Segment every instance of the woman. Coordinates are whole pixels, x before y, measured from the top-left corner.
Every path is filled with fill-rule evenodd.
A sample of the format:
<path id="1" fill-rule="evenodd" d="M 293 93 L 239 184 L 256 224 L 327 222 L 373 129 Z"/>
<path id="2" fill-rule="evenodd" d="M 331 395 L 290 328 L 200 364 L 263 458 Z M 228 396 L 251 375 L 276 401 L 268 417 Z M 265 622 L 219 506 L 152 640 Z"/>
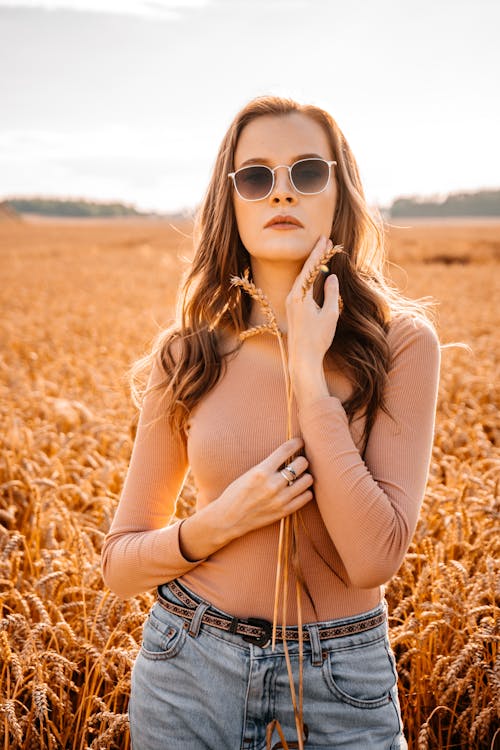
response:
<path id="1" fill-rule="evenodd" d="M 124 598 L 158 586 L 158 598 L 146 622 L 142 647 L 134 666 L 129 711 L 132 742 L 135 750 L 224 750 L 290 747 L 386 750 L 406 747 L 397 692 L 395 662 L 389 643 L 383 585 L 397 572 L 412 538 L 426 484 L 432 446 L 440 359 L 439 342 L 422 304 L 408 302 L 385 283 L 382 272 L 384 238 L 367 210 L 355 160 L 337 124 L 325 110 L 274 97 L 254 99 L 236 116 L 221 144 L 211 181 L 198 217 L 194 258 L 181 294 L 180 321 L 158 337 L 151 353 L 133 368 L 133 374 L 150 373 L 130 463 L 115 519 L 103 547 L 103 575 L 108 586 Z M 198 489 L 196 513 L 168 525 L 189 466 Z M 295 546 L 291 552 L 287 580 L 278 586 L 277 563 L 282 519 L 294 517 Z M 290 664 L 295 676 L 303 663 L 300 716 L 294 706 Z M 277 592 L 288 602 L 272 631 Z M 328 275 L 321 291 L 317 271 L 322 260 Z M 301 605 L 294 598 L 298 580 L 306 594 Z"/>

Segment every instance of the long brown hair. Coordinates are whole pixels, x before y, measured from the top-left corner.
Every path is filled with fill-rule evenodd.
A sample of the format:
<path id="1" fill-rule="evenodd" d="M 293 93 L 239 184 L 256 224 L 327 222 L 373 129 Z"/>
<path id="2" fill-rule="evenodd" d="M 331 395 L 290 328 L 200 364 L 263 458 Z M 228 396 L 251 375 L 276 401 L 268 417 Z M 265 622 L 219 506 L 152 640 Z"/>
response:
<path id="1" fill-rule="evenodd" d="M 133 364 L 129 374 L 134 402 L 139 407 L 146 392 L 160 388 L 172 429 L 184 430 L 191 410 L 219 380 L 225 369 L 227 354 L 222 354 L 218 345 L 217 327 L 227 329 L 237 336 L 248 327 L 252 299 L 231 283 L 231 277 L 251 273 L 250 257 L 239 236 L 233 205 L 232 183 L 227 176 L 234 168 L 234 154 L 242 129 L 255 118 L 265 115 L 284 116 L 294 112 L 303 113 L 317 122 L 326 134 L 337 166 L 334 173 L 337 184 L 337 204 L 330 235 L 334 245 L 342 245 L 345 252 L 337 254 L 330 260 L 330 270 L 337 275 L 344 305 L 326 361 L 333 356 L 349 376 L 353 386 L 352 396 L 343 403 L 350 422 L 359 410 L 366 418 L 363 439 L 363 453 L 378 408 L 387 410 L 384 403 L 384 388 L 390 364 L 390 353 L 386 335 L 391 319 L 397 314 L 409 314 L 428 320 L 426 310 L 432 302 L 426 300 L 410 301 L 388 284 L 384 276 L 385 252 L 382 220 L 373 218 L 367 206 L 355 158 L 341 130 L 330 114 L 317 106 L 300 104 L 290 99 L 273 96 L 263 96 L 252 100 L 236 115 L 221 143 L 206 194 L 196 216 L 194 231 L 194 258 L 181 286 L 175 324 L 157 335 L 150 353 Z M 155 358 L 165 371 L 165 380 L 145 390 L 145 379 Z"/>

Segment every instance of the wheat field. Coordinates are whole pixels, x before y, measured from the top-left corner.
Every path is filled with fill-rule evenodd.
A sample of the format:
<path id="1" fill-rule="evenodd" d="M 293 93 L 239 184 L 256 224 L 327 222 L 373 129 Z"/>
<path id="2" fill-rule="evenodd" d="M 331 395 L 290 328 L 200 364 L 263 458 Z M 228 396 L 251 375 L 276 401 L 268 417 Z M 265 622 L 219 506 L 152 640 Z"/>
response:
<path id="1" fill-rule="evenodd" d="M 132 447 L 134 413 L 124 373 L 132 361 L 146 352 L 158 330 L 173 318 L 176 285 L 191 251 L 190 222 L 172 226 L 161 220 L 32 220 L 0 222 L 1 296 L 0 406 L 0 748 L 92 750 L 129 747 L 126 711 L 131 667 L 140 644 L 142 624 L 153 597 L 152 592 L 123 602 L 105 588 L 100 575 L 100 547 L 116 506 Z M 398 662 L 402 711 L 410 750 L 500 748 L 500 670 L 497 654 L 500 637 L 499 514 L 500 433 L 498 380 L 500 349 L 499 319 L 500 221 L 426 222 L 400 219 L 386 230 L 392 280 L 410 297 L 430 295 L 438 300 L 437 325 L 442 343 L 461 341 L 471 347 L 443 349 L 435 441 L 426 498 L 415 537 L 398 575 L 387 586 L 391 640 Z M 196 492 L 189 478 L 176 507 L 179 517 L 193 512 Z"/>

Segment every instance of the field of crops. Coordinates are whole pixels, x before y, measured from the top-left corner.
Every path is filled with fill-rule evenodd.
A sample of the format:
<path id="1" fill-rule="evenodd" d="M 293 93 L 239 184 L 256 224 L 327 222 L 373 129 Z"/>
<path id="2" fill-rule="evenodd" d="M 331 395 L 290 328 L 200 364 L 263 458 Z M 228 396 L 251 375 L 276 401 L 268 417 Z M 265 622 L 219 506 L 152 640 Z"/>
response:
<path id="1" fill-rule="evenodd" d="M 131 450 L 134 412 L 124 374 L 132 361 L 147 351 L 156 332 L 171 320 L 178 278 L 191 249 L 189 223 L 174 228 L 161 221 L 32 221 L 0 223 L 1 302 L 0 411 L 0 749 L 129 748 L 126 713 L 131 665 L 139 647 L 143 620 L 153 598 L 151 593 L 123 602 L 105 588 L 100 575 L 100 547 L 116 506 Z M 401 221 L 387 231 L 393 281 L 411 297 L 430 295 L 438 300 L 437 324 L 442 343 L 461 341 L 471 347 L 443 349 L 435 445 L 426 497 L 417 532 L 402 568 L 387 588 L 391 638 L 398 662 L 402 711 L 410 750 L 500 748 L 500 668 L 497 656 L 500 637 L 500 558 L 499 509 L 500 439 L 498 374 L 500 361 L 500 222 L 432 222 Z M 195 494 L 188 482 L 178 503 L 178 515 L 191 513 Z"/>

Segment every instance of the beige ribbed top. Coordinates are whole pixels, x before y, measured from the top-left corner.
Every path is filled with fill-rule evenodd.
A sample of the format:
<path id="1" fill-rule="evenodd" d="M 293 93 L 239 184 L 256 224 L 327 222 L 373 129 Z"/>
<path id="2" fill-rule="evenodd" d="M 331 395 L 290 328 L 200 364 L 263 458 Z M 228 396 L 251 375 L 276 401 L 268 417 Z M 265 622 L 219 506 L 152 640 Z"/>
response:
<path id="1" fill-rule="evenodd" d="M 234 540 L 204 560 L 191 562 L 184 558 L 179 547 L 179 521 L 167 526 L 190 465 L 198 491 L 197 505 L 200 509 L 217 498 L 232 481 L 268 456 L 286 439 L 287 412 L 284 377 L 277 338 L 268 332 L 246 339 L 238 353 L 229 357 L 226 374 L 191 413 L 187 434 L 172 434 L 165 419 L 146 429 L 148 407 L 143 405 L 130 463 L 116 514 L 101 553 L 105 583 L 121 597 L 129 597 L 177 577 L 196 593 L 234 616 L 273 619 L 279 521 Z M 325 370 L 329 391 L 339 396 L 322 397 L 300 412 L 293 400 L 293 435 L 302 435 L 313 481 L 314 499 L 301 510 L 306 532 L 301 525 L 299 551 L 303 574 L 313 597 L 318 615 L 317 619 L 305 593 L 302 597 L 302 621 L 328 620 L 362 612 L 377 605 L 383 594 L 382 585 L 397 572 L 414 533 L 427 479 L 432 448 L 440 362 L 439 341 L 431 325 L 400 315 L 390 325 L 388 339 L 393 357 L 386 392 L 386 402 L 393 419 L 380 409 L 370 434 L 364 462 L 360 455 L 363 419 L 358 417 L 350 427 L 342 403 L 352 391 L 349 381 L 338 370 Z M 295 581 L 290 564 L 287 625 L 297 624 Z"/>

